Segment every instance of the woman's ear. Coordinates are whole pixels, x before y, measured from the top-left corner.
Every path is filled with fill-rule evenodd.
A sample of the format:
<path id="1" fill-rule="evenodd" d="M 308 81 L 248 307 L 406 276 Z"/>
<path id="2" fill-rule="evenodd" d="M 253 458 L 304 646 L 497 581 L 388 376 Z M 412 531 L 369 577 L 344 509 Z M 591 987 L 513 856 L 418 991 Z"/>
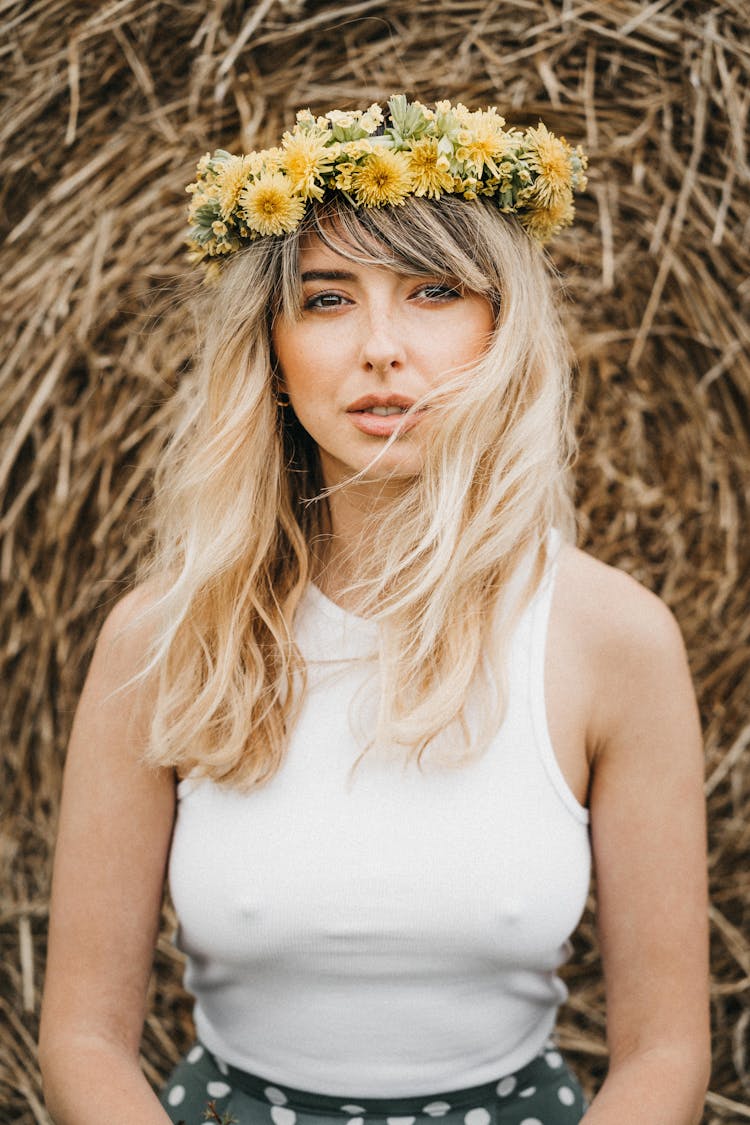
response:
<path id="1" fill-rule="evenodd" d="M 271 351 L 271 385 L 272 391 L 276 405 L 282 410 L 288 408 L 291 404 L 282 370 L 272 346 Z"/>

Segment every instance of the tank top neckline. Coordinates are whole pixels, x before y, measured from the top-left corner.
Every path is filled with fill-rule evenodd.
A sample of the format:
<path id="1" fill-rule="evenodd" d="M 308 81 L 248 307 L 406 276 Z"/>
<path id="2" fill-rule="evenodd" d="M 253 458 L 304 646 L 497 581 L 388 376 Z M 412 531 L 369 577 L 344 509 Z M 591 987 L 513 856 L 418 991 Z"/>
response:
<path id="1" fill-rule="evenodd" d="M 333 621 L 373 632 L 377 632 L 377 622 L 345 608 L 324 593 L 320 587 L 314 582 L 310 581 L 307 587 L 307 593 L 315 601 L 320 612 L 326 617 Z M 552 527 L 547 541 L 548 553 L 548 567 L 555 552 L 549 548 L 559 546 L 560 533 L 557 528 Z M 529 553 L 527 552 L 514 575 L 511 581 L 515 581 L 529 563 Z"/>
<path id="2" fill-rule="evenodd" d="M 308 592 L 315 599 L 318 608 L 325 616 L 340 622 L 347 622 L 362 627 L 375 627 L 376 623 L 371 619 L 348 610 L 332 599 L 322 591 L 318 585 L 311 581 L 308 585 Z"/>

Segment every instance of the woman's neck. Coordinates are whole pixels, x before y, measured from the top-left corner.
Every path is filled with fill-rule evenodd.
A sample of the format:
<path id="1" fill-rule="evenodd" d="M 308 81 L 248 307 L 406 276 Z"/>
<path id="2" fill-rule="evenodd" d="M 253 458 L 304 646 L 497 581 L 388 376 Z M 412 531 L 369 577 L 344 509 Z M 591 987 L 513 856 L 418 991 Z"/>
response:
<path id="1" fill-rule="evenodd" d="M 351 485 L 328 495 L 331 530 L 318 536 L 310 545 L 312 579 L 328 598 L 350 611 L 357 612 L 359 597 L 354 593 L 347 593 L 347 589 L 361 577 L 365 569 L 365 560 L 370 561 L 377 544 L 373 542 L 373 518 L 381 514 L 384 525 L 395 500 L 393 489 L 365 484 Z"/>

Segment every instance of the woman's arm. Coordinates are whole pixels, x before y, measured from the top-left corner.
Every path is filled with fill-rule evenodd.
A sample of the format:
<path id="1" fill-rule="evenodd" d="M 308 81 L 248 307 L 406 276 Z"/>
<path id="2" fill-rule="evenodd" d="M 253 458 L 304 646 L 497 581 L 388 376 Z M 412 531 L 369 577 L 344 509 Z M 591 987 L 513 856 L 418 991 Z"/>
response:
<path id="1" fill-rule="evenodd" d="M 174 781 L 171 771 L 149 769 L 138 762 L 147 738 L 149 705 L 154 689 L 148 684 L 110 695 L 136 672 L 146 639 L 142 626 L 118 635 L 145 605 L 148 597 L 139 587 L 115 606 L 101 631 L 75 717 L 67 758 L 54 869 L 48 956 L 40 1036 L 40 1058 L 46 1101 L 57 1125 L 165 1125 L 169 1120 L 140 1070 L 138 1057 L 174 813 Z"/>
<path id="2" fill-rule="evenodd" d="M 599 654 L 598 691 L 592 734 L 595 749 L 591 793 L 592 841 L 597 878 L 598 928 L 605 976 L 610 1067 L 607 1079 L 583 1120 L 584 1125 L 623 1125 L 632 1121 L 649 1125 L 696 1125 L 700 1120 L 710 1069 L 707 894 L 703 751 L 700 721 L 681 633 L 673 616 L 663 602 L 627 576 L 608 569 L 610 590 L 600 607 L 608 622 Z"/>

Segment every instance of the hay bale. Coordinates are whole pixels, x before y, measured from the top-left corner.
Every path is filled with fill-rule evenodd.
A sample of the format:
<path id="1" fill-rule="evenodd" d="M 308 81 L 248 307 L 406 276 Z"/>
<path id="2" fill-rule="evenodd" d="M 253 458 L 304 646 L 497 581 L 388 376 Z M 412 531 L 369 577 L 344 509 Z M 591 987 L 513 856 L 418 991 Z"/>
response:
<path id="1" fill-rule="evenodd" d="M 567 278 L 569 328 L 579 360 L 579 544 L 652 588 L 672 607 L 684 631 L 704 724 L 709 809 L 715 1066 L 704 1122 L 750 1120 L 748 903 L 750 844 L 748 823 L 750 654 L 747 484 L 750 465 L 747 244 L 750 204 L 745 128 L 748 100 L 747 8 L 736 0 L 703 3 L 563 2 L 381 1 L 261 0 L 254 4 L 168 3 L 164 0 L 8 2 L 3 7 L 7 76 L 2 120 L 3 317 L 0 570 L 4 581 L 1 848 L 6 874 L 0 904 L 1 972 L 0 1103 L 16 1125 L 50 1121 L 42 1105 L 34 1044 L 43 971 L 50 864 L 63 757 L 75 703 L 102 615 L 127 585 L 146 534 L 138 519 L 177 381 L 190 366 L 194 343 L 175 297 L 187 269 L 183 258 L 184 192 L 198 154 L 218 145 L 236 150 L 274 141 L 297 107 L 357 106 L 402 89 L 424 100 L 447 96 L 474 105 L 497 103 L 514 124 L 535 123 L 538 115 L 591 154 L 590 193 L 579 203 L 577 224 L 554 243 L 551 253 Z M 573 996 L 561 1022 L 561 1039 L 592 1086 L 604 1073 L 603 998 L 592 918 L 587 913 L 576 936 L 577 960 L 568 971 Z M 143 1053 L 147 1074 L 156 1082 L 189 1040 L 191 1025 L 166 905 Z"/>

